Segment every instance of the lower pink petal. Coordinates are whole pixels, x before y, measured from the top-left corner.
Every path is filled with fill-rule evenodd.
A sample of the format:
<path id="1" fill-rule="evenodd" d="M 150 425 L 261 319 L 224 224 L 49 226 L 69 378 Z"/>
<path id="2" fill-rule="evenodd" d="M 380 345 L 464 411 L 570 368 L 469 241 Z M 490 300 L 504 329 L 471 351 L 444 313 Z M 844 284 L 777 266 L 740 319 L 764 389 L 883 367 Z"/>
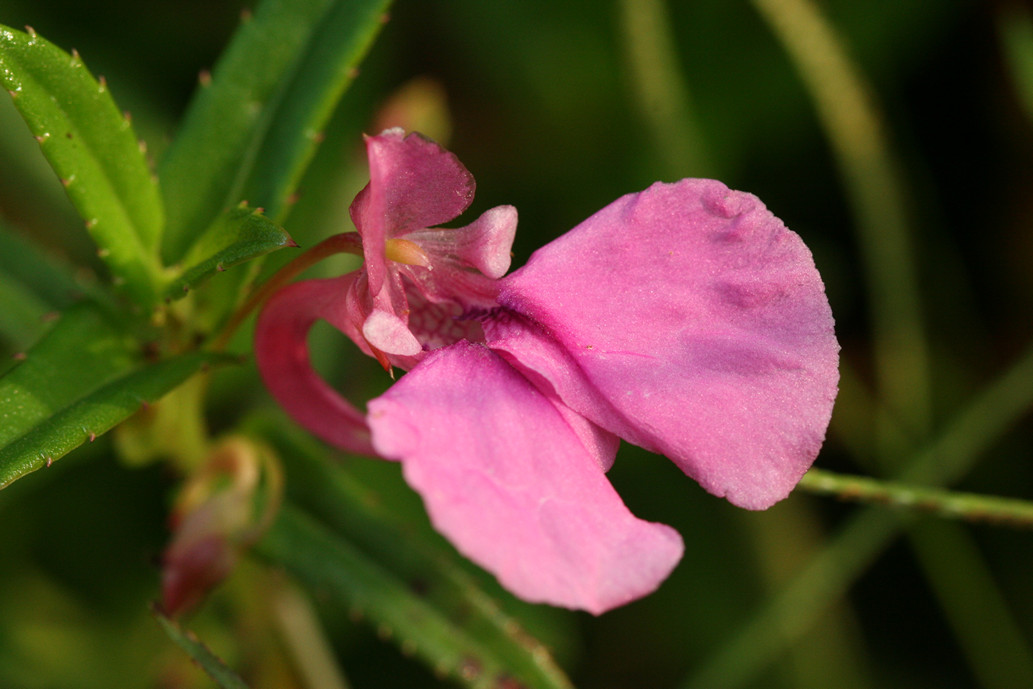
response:
<path id="1" fill-rule="evenodd" d="M 838 383 L 838 345 L 823 285 L 808 248 L 753 196 L 709 180 L 685 180 L 675 184 L 658 184 L 641 193 L 623 197 L 534 254 L 527 265 L 503 280 L 500 302 L 538 324 L 538 334 L 561 345 L 562 355 L 535 345 L 522 332 L 503 334 L 507 342 L 488 342 L 544 378 L 564 402 L 602 426 L 646 448 L 665 454 L 709 491 L 745 508 L 762 509 L 785 497 L 817 456 L 829 421 Z"/>
<path id="2" fill-rule="evenodd" d="M 369 402 L 369 421 L 375 449 L 384 457 L 402 460 L 405 479 L 423 498 L 434 526 L 449 538 L 463 554 L 495 574 L 504 587 L 526 600 L 601 613 L 651 592 L 663 581 L 680 558 L 684 548 L 679 535 L 667 526 L 639 520 L 630 513 L 603 474 L 601 466 L 611 461 L 596 454 L 616 451 L 613 442 L 585 442 L 586 436 L 575 431 L 550 399 L 485 346 L 462 342 L 432 353 L 381 397 Z"/>
<path id="3" fill-rule="evenodd" d="M 288 413 L 300 424 L 326 442 L 348 451 L 373 456 L 377 455 L 370 444 L 369 430 L 362 414 L 326 383 L 312 367 L 306 337 L 316 320 L 341 321 L 341 314 L 337 313 L 345 301 L 344 296 L 356 278 L 357 272 L 340 278 L 306 281 L 293 284 L 276 293 L 265 305 L 256 325 L 255 336 L 255 355 L 258 368 L 267 388 Z"/>

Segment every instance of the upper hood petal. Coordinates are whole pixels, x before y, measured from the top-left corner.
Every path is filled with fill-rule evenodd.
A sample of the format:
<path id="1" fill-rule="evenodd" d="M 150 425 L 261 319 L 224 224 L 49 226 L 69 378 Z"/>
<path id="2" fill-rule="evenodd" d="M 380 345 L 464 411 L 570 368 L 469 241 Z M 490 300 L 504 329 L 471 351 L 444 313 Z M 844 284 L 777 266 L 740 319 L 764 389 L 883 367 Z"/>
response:
<path id="1" fill-rule="evenodd" d="M 454 154 L 417 134 L 406 135 L 397 127 L 365 139 L 370 170 L 370 182 L 356 197 L 350 208 L 351 217 L 362 237 L 371 293 L 375 296 L 381 289 L 386 269 L 385 246 L 387 239 L 451 221 L 465 211 L 474 198 L 475 188 L 474 178 Z"/>

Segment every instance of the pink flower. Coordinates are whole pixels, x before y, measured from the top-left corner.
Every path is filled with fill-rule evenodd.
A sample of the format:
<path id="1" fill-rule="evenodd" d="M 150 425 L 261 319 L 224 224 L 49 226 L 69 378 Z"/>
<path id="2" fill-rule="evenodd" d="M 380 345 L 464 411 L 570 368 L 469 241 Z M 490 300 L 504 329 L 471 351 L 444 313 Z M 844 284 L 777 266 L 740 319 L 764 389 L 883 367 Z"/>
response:
<path id="1" fill-rule="evenodd" d="M 351 207 L 367 261 L 363 270 L 341 278 L 292 284 L 269 300 L 256 328 L 256 355 L 265 383 L 293 417 L 314 433 L 338 447 L 402 462 L 403 477 L 422 496 L 432 522 L 462 553 L 495 574 L 505 587 L 523 599 L 600 613 L 653 591 L 683 555 L 682 539 L 671 528 L 632 516 L 605 477 L 621 437 L 668 457 L 710 492 L 748 509 L 763 509 L 788 495 L 820 450 L 836 393 L 838 348 L 824 288 L 807 247 L 754 197 L 710 180 L 684 180 L 623 197 L 534 254 L 528 264 L 505 278 L 516 213 L 509 207 L 495 208 L 460 230 L 426 230 L 423 226 L 448 222 L 469 205 L 474 180 L 454 156 L 429 141 L 390 130 L 368 140 L 372 180 Z M 375 357 L 410 372 L 361 413 L 327 386 L 310 366 L 304 337 L 316 319 L 328 320 Z"/>

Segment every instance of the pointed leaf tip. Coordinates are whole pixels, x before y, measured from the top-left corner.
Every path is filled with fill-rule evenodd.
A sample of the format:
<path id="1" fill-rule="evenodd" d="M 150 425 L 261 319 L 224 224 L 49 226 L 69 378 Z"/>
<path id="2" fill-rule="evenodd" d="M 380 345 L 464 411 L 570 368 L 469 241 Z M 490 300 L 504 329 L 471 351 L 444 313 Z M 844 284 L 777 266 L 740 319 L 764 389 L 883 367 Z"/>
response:
<path id="1" fill-rule="evenodd" d="M 232 267 L 264 255 L 279 248 L 296 246 L 293 240 L 285 231 L 262 214 L 261 209 L 250 208 L 244 202 L 219 217 L 197 242 L 185 260 L 187 266 L 165 291 L 164 297 L 175 299 L 180 297 L 189 290 L 196 287 L 215 274 L 223 272 Z"/>

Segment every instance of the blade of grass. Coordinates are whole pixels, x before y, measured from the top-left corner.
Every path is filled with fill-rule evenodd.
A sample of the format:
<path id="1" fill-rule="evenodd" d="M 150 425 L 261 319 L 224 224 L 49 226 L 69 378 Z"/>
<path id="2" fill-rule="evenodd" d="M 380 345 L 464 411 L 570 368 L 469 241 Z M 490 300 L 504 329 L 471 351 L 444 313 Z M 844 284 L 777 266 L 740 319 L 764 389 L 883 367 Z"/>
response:
<path id="1" fill-rule="evenodd" d="M 632 100 L 653 139 L 654 152 L 662 163 L 665 171 L 671 178 L 711 176 L 711 166 L 703 138 L 697 129 L 686 80 L 682 74 L 671 30 L 669 14 L 663 0 L 621 0 L 618 5 L 625 57 L 630 72 L 629 87 L 634 93 Z"/>
<path id="2" fill-rule="evenodd" d="M 273 593 L 273 608 L 284 642 L 306 682 L 305 686 L 311 689 L 351 689 L 349 682 L 338 665 L 332 649 L 323 629 L 313 602 L 293 585 L 288 585 Z"/>
<path id="3" fill-rule="evenodd" d="M 784 46 L 811 94 L 834 153 L 855 218 L 858 244 L 862 254 L 872 318 L 877 386 L 882 402 L 893 411 L 897 423 L 921 437 L 930 427 L 930 391 L 927 345 L 921 312 L 913 249 L 907 223 L 906 190 L 902 174 L 892 154 L 882 121 L 870 97 L 870 89 L 847 55 L 842 42 L 810 0 L 752 0 L 755 6 Z M 883 443 L 883 456 L 897 456 L 896 449 Z"/>
<path id="4" fill-rule="evenodd" d="M 477 689 L 489 689 L 515 680 L 528 687 L 569 687 L 569 684 L 546 680 L 543 676 L 529 677 L 494 653 L 484 640 L 468 629 L 470 623 L 451 619 L 412 588 L 409 582 L 375 561 L 348 542 L 296 508 L 286 506 L 277 521 L 257 547 L 259 553 L 287 568 L 311 590 L 319 590 L 375 620 L 382 635 L 399 637 L 405 650 L 414 654 L 426 662 L 439 674 L 448 676 L 466 686 Z"/>
<path id="5" fill-rule="evenodd" d="M 923 567 L 925 576 L 947 616 L 977 682 L 988 689 L 1023 689 L 1033 686 L 1033 658 L 1015 616 L 1015 611 L 1002 594 L 984 558 L 968 532 L 958 523 L 926 520 L 913 522 L 909 527 L 910 542 Z"/>
<path id="6" fill-rule="evenodd" d="M 1033 123 L 1033 15 L 1027 7 L 1016 2 L 1001 6 L 997 11 L 997 28 L 1003 50 L 1003 56 L 1021 103 L 1029 120 Z"/>
<path id="7" fill-rule="evenodd" d="M 867 689 L 873 685 L 870 659 L 862 640 L 856 632 L 858 625 L 857 616 L 847 601 L 837 600 L 816 613 L 811 625 L 802 631 L 798 642 L 788 647 L 772 665 L 771 680 L 784 678 L 781 684 L 794 689 L 827 689 L 829 676 L 835 676 L 837 689 Z M 749 522 L 757 566 L 764 573 L 763 586 L 767 596 L 778 594 L 826 545 L 828 538 L 817 513 L 821 506 L 805 500 L 791 500 L 779 505 L 775 514 L 763 515 L 743 515 L 743 521 Z"/>
<path id="8" fill-rule="evenodd" d="M 874 333 L 875 370 L 881 401 L 890 414 L 876 417 L 876 456 L 882 469 L 893 471 L 892 463 L 909 451 L 908 437 L 927 438 L 931 429 L 932 411 L 927 342 L 920 307 L 916 266 L 907 226 L 904 181 L 867 87 L 833 28 L 810 0 L 754 0 L 755 5 L 784 45 L 809 89 L 836 156 L 856 218 L 856 229 L 866 271 Z M 908 532 L 921 566 L 949 620 L 975 674 L 983 679 L 995 677 L 995 669 L 985 664 L 990 662 L 967 629 L 957 626 L 966 616 L 961 596 L 949 592 L 945 586 L 956 579 L 937 569 L 943 561 L 930 556 L 930 545 L 916 541 L 924 536 L 922 531 Z M 1005 605 L 988 608 L 983 633 L 995 637 L 999 649 L 1022 649 L 1022 653 L 1006 661 L 1018 668 L 1033 667 L 1025 641 L 1013 636 L 1015 626 Z M 956 560 L 950 566 L 984 570 L 985 564 L 977 557 L 964 562 Z M 998 591 L 980 592 L 988 599 L 1001 597 Z M 968 539 L 967 533 L 955 529 L 955 540 Z M 973 546 L 961 552 L 977 553 Z M 980 581 L 993 583 L 988 576 Z"/>

